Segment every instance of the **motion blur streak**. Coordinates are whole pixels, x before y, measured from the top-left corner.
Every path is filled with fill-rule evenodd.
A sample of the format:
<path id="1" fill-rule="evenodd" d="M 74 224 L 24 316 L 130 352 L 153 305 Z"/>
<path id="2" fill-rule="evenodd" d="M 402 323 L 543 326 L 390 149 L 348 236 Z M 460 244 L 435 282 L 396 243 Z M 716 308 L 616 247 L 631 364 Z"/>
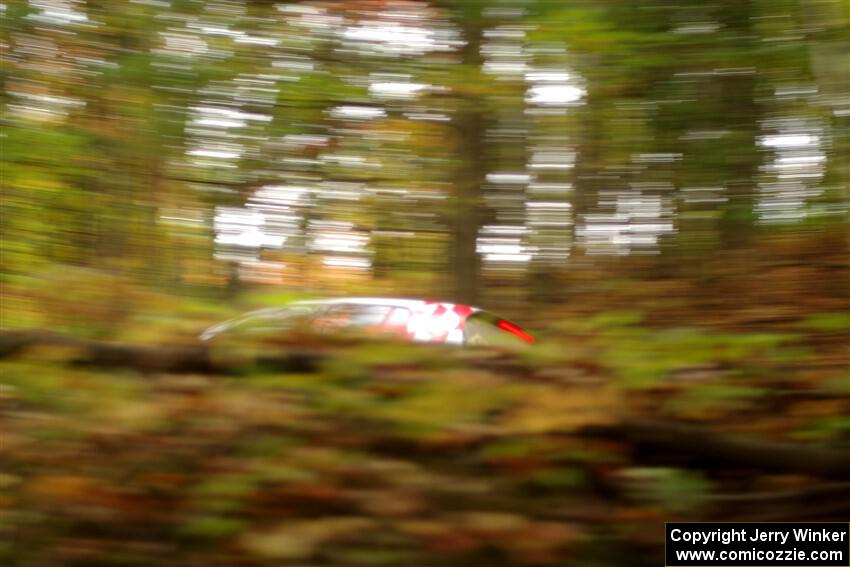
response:
<path id="1" fill-rule="evenodd" d="M 850 420 L 850 3 L 840 0 L 0 0 L 0 463 L 0 564 L 27 567 L 288 565 L 294 567 L 658 565 L 663 520 L 848 520 Z M 430 318 L 400 312 L 388 318 L 400 332 L 319 333 L 291 310 L 299 301 L 355 297 L 428 300 Z M 203 330 L 234 319 L 234 333 L 200 344 Z M 475 317 L 456 309 L 465 305 L 482 308 Z M 329 329 L 348 315 L 326 316 Z M 396 340 L 408 334 L 428 345 Z"/>

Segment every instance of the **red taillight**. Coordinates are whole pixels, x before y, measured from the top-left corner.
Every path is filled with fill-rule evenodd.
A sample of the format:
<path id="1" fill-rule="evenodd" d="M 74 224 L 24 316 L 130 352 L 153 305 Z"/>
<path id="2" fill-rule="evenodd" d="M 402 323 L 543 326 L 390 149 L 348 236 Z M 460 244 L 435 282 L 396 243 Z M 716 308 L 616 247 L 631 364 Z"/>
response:
<path id="1" fill-rule="evenodd" d="M 496 325 L 501 329 L 506 331 L 520 338 L 524 341 L 530 343 L 534 343 L 535 339 L 518 326 L 514 324 L 504 320 L 499 320 Z"/>

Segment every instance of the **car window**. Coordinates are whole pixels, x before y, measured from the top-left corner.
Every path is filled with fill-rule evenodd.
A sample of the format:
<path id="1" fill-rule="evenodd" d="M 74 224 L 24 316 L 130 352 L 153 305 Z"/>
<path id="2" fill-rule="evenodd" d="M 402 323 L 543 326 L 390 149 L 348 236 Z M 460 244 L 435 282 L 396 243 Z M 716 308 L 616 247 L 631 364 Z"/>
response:
<path id="1" fill-rule="evenodd" d="M 314 320 L 314 326 L 319 330 L 325 331 L 345 329 L 364 329 L 369 328 L 380 329 L 392 310 L 392 306 L 378 305 L 342 304 L 328 307 Z"/>

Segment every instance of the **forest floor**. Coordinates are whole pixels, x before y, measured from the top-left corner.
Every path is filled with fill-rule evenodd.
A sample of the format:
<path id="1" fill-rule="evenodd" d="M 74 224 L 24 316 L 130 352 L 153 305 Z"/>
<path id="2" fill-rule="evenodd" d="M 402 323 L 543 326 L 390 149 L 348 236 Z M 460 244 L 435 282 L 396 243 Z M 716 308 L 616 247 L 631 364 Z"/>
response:
<path id="1" fill-rule="evenodd" d="M 150 317 L 126 318 L 109 342 L 56 324 L 50 330 L 0 332 L 0 461 L 0 562 L 11 565 L 209 565 L 378 566 L 659 565 L 666 520 L 845 520 L 850 513 L 850 384 L 847 267 L 840 256 L 806 263 L 804 249 L 791 259 L 773 255 L 763 266 L 718 278 L 676 277 L 663 272 L 633 283 L 581 275 L 562 283 L 575 299 L 571 308 L 544 309 L 536 345 L 523 351 L 462 349 L 303 335 L 209 350 L 192 342 L 188 315 L 174 318 L 172 327 L 151 324 Z"/>

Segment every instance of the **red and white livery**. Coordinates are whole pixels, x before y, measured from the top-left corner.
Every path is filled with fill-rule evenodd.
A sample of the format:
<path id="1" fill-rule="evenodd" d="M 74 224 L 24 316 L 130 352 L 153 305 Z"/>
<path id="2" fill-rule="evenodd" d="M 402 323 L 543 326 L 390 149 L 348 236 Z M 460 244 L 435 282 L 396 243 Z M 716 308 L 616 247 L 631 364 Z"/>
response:
<path id="1" fill-rule="evenodd" d="M 320 332 L 359 330 L 373 334 L 389 334 L 416 342 L 463 345 L 531 343 L 535 340 L 521 327 L 480 308 L 456 303 L 408 299 L 378 298 L 367 297 L 301 301 L 292 303 L 284 307 L 258 310 L 209 328 L 199 338 L 209 340 L 222 334 L 284 331 L 298 321 Z"/>

